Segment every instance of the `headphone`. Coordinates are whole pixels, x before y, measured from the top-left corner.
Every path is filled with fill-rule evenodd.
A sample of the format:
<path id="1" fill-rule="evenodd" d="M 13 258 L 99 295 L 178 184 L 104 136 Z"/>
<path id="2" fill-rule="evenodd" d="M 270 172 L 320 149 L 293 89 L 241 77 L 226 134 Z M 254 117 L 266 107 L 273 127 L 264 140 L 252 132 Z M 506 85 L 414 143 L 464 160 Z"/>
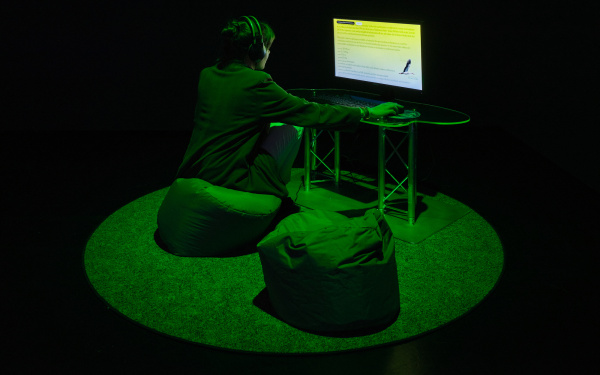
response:
<path id="1" fill-rule="evenodd" d="M 250 59 L 257 62 L 261 60 L 266 56 L 267 52 L 263 42 L 263 38 L 261 30 L 260 25 L 256 18 L 252 16 L 245 16 L 241 17 L 246 20 L 245 21 L 250 27 L 252 34 L 253 40 L 248 50 L 248 54 Z"/>

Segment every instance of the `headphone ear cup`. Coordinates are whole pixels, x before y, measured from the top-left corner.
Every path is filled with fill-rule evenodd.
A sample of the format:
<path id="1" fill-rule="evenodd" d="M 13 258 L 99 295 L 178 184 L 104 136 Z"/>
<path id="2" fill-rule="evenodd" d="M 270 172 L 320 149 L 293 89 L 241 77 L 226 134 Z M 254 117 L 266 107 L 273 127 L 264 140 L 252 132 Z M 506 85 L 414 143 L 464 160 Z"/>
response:
<path id="1" fill-rule="evenodd" d="M 243 17 L 250 28 L 252 33 L 253 40 L 248 50 L 248 54 L 250 59 L 256 62 L 260 61 L 267 55 L 267 51 L 265 47 L 263 42 L 261 29 L 258 20 L 252 16 L 243 16 Z"/>
<path id="2" fill-rule="evenodd" d="M 260 38 L 256 38 L 250 47 L 249 52 L 249 57 L 254 61 L 260 61 L 266 56 L 267 52 L 265 47 L 264 44 Z"/>

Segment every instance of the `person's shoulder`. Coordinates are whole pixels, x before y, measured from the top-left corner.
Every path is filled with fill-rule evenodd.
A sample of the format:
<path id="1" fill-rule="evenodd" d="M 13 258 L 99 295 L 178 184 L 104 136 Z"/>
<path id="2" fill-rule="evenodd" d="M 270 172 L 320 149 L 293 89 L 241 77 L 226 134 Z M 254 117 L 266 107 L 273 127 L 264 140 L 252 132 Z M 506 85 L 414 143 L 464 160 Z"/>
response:
<path id="1" fill-rule="evenodd" d="M 266 72 L 253 70 L 254 73 L 255 71 L 255 75 L 260 82 L 265 82 L 265 83 L 269 82 L 273 82 L 273 80 L 270 74 Z"/>
<path id="2" fill-rule="evenodd" d="M 246 67 L 246 68 L 241 70 L 240 73 L 248 83 L 259 86 L 270 85 L 274 83 L 272 78 L 270 74 L 264 71 L 254 70 Z"/>
<path id="3" fill-rule="evenodd" d="M 216 75 L 219 70 L 216 65 L 212 66 L 209 66 L 202 69 L 201 68 L 200 75 L 201 77 L 211 75 Z"/>
<path id="4" fill-rule="evenodd" d="M 222 73 L 227 74 L 240 75 L 250 77 L 253 79 L 257 79 L 260 81 L 272 81 L 271 75 L 263 71 L 255 70 L 250 68 L 245 65 L 238 63 L 233 63 L 223 66 L 215 65 L 208 67 L 204 68 L 203 71 L 214 73 Z"/>

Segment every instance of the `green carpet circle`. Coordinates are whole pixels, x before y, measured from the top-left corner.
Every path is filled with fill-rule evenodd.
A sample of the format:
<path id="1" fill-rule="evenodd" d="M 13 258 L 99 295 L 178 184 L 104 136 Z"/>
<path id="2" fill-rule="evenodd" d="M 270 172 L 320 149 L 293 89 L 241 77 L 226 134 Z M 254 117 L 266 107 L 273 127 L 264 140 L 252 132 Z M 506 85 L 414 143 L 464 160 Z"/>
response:
<path id="1" fill-rule="evenodd" d="M 500 240 L 494 230 L 483 218 L 473 211 L 418 244 L 396 240 L 396 255 L 399 279 L 401 311 L 396 321 L 382 331 L 354 337 L 331 337 L 305 332 L 288 325 L 253 303 L 265 288 L 258 252 L 227 258 L 186 258 L 173 255 L 161 249 L 155 241 L 157 211 L 168 189 L 164 188 L 146 195 L 122 207 L 102 222 L 89 239 L 84 253 L 84 266 L 89 281 L 102 299 L 125 317 L 165 335 L 208 346 L 231 350 L 261 353 L 326 353 L 367 348 L 406 340 L 437 328 L 465 314 L 479 303 L 492 289 L 501 275 L 504 257 Z M 448 204 L 465 206 L 459 202 L 439 193 L 434 197 Z"/>

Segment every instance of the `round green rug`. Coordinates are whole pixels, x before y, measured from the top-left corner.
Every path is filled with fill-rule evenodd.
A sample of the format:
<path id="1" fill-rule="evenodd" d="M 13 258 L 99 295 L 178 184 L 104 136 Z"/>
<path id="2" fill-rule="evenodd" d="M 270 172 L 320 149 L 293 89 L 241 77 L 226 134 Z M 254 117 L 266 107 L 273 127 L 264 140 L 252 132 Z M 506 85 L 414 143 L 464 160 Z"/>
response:
<path id="1" fill-rule="evenodd" d="M 446 324 L 466 313 L 480 302 L 492 289 L 501 275 L 504 257 L 500 240 L 494 230 L 483 218 L 473 211 L 418 244 L 410 244 L 396 239 L 396 255 L 399 279 L 401 310 L 397 320 L 383 330 L 350 337 L 333 337 L 308 333 L 290 326 L 273 316 L 265 305 L 265 288 L 258 253 L 222 258 L 186 258 L 175 256 L 161 249 L 155 240 L 157 210 L 169 188 L 165 188 L 142 197 L 119 209 L 105 220 L 92 235 L 85 248 L 84 265 L 89 281 L 102 299 L 124 316 L 148 328 L 173 337 L 204 345 L 232 350 L 262 353 L 324 353 L 372 347 L 406 340 Z M 448 204 L 465 206 L 449 197 L 438 194 L 434 197 Z"/>

